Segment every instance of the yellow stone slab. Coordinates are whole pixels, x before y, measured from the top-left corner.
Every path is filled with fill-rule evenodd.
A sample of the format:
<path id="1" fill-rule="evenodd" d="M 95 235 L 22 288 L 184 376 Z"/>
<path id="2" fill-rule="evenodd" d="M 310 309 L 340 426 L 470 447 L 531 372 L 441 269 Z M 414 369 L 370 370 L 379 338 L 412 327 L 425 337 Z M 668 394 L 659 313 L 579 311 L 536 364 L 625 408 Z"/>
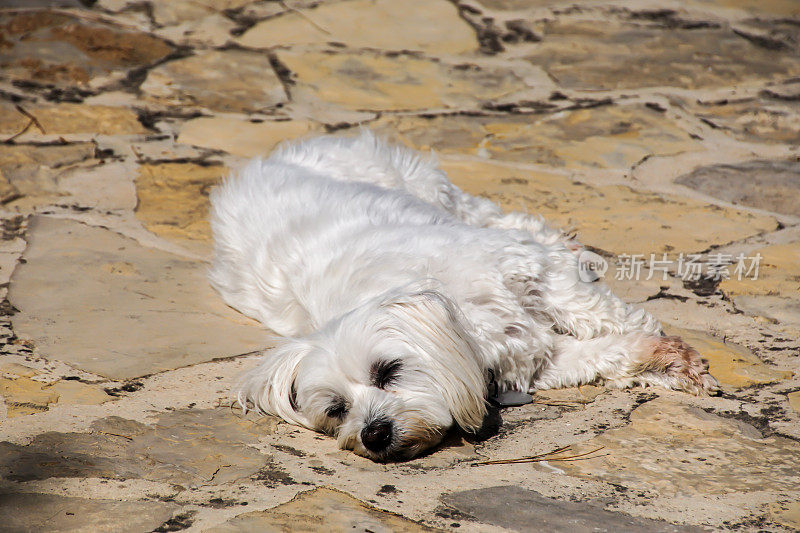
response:
<path id="1" fill-rule="evenodd" d="M 793 377 L 792 372 L 776 369 L 766 364 L 744 347 L 723 341 L 714 337 L 698 331 L 673 327 L 667 327 L 667 333 L 680 336 L 689 344 L 694 347 L 709 364 L 709 372 L 724 386 L 740 388 L 760 384 L 770 383 Z"/>
<path id="2" fill-rule="evenodd" d="M 191 163 L 166 163 L 164 164 L 148 164 L 140 166 L 136 184 L 138 201 L 136 215 L 150 231 L 168 239 L 180 242 L 184 241 L 205 242 L 209 241 L 211 236 L 208 214 L 209 205 L 208 196 L 211 189 L 228 171 L 223 165 L 202 166 Z"/>
<path id="3" fill-rule="evenodd" d="M 609 168 L 628 169 L 647 155 L 668 155 L 705 149 L 700 141 L 691 138 L 688 133 L 665 115 L 640 105 L 616 106 L 609 105 L 542 115 L 520 115 L 503 117 L 439 116 L 430 118 L 388 116 L 370 125 L 378 131 L 419 149 L 434 149 L 438 152 L 466 154 L 506 161 L 536 163 L 569 168 Z"/>
<path id="4" fill-rule="evenodd" d="M 757 253 L 761 255 L 757 279 L 752 279 L 753 276 L 743 276 L 740 281 L 737 276 L 724 281 L 719 285 L 724 294 L 729 297 L 744 295 L 763 295 L 791 297 L 800 299 L 800 244 L 796 243 L 769 246 L 753 252 L 747 255 L 754 258 Z"/>
<path id="5" fill-rule="evenodd" d="M 602 387 L 593 385 L 586 385 L 579 387 L 573 387 L 558 389 L 539 390 L 535 392 L 534 399 L 534 403 L 542 403 L 546 404 L 550 403 L 570 405 L 571 404 L 578 405 L 590 403 L 594 401 L 596 397 L 603 393 L 606 389 Z"/>
<path id="6" fill-rule="evenodd" d="M 46 411 L 49 404 L 58 402 L 58 394 L 45 388 L 43 383 L 35 381 L 27 377 L 21 377 L 14 378 L 4 377 L 0 378 L 0 393 L 3 397 L 7 408 L 8 418 Z"/>
<path id="7" fill-rule="evenodd" d="M 291 71 L 296 82 L 293 92 L 305 92 L 325 102 L 336 104 L 351 110 L 367 111 L 420 110 L 435 108 L 477 108 L 482 102 L 494 100 L 528 88 L 510 69 L 483 69 L 473 66 L 454 66 L 408 54 L 384 55 L 368 52 L 355 53 L 347 52 L 334 53 L 290 51 L 276 51 L 278 58 Z"/>
<path id="8" fill-rule="evenodd" d="M 203 117 L 187 121 L 182 127 L 177 142 L 200 147 L 222 150 L 234 155 L 249 157 L 256 156 L 267 156 L 275 146 L 282 142 L 305 136 L 312 132 L 322 130 L 320 125 L 307 121 L 275 121 L 253 122 L 230 118 L 220 117 Z"/>
<path id="9" fill-rule="evenodd" d="M 291 12 L 260 22 L 243 34 L 239 41 L 241 45 L 254 48 L 266 48 L 277 46 L 323 44 L 334 42 L 344 43 L 351 47 L 422 51 L 433 54 L 457 54 L 474 51 L 478 48 L 475 31 L 459 16 L 456 6 L 445 0 L 354 0 L 323 5 L 311 9 Z"/>
<path id="10" fill-rule="evenodd" d="M 18 377 L 34 377 L 38 372 L 30 367 L 15 363 L 8 363 L 0 367 L 0 376 L 15 379 Z"/>
<path id="11" fill-rule="evenodd" d="M 58 395 L 58 403 L 61 404 L 97 405 L 113 399 L 99 386 L 91 385 L 72 380 L 61 380 L 50 385 L 48 389 Z"/>
<path id="12" fill-rule="evenodd" d="M 86 384 L 76 381 L 58 381 L 50 384 L 30 379 L 38 374 L 34 369 L 17 364 L 12 363 L 3 366 L 0 370 L 0 394 L 3 398 L 7 408 L 7 414 L 9 418 L 47 411 L 49 404 L 59 403 L 88 405 L 93 405 L 102 403 L 111 399 L 99 386 Z"/>
<path id="13" fill-rule="evenodd" d="M 573 182 L 562 175 L 526 170 L 490 163 L 444 160 L 442 166 L 455 184 L 472 194 L 485 196 L 497 202 L 505 209 L 541 214 L 555 227 L 577 229 L 579 241 L 615 254 L 642 254 L 646 262 L 652 253 L 674 255 L 704 250 L 714 244 L 723 244 L 776 228 L 778 222 L 774 218 L 715 206 L 684 198 L 636 191 L 624 186 L 595 187 L 585 184 Z"/>
<path id="14" fill-rule="evenodd" d="M 55 105 L 31 105 L 23 104 L 22 108 L 38 120 L 46 134 L 91 133 L 101 135 L 135 134 L 146 133 L 146 128 L 139 122 L 136 114 L 129 109 L 110 106 L 65 103 Z M 31 120 L 10 103 L 0 103 L 0 135 L 12 135 L 22 131 Z M 37 127 L 31 126 L 27 133 L 42 133 Z"/>
<path id="15" fill-rule="evenodd" d="M 788 394 L 787 396 L 789 403 L 790 407 L 791 407 L 798 413 L 800 413 L 800 391 L 796 391 Z"/>
<path id="16" fill-rule="evenodd" d="M 800 244 L 796 243 L 769 246 L 747 254 L 749 258 L 746 263 L 748 267 L 760 253 L 761 259 L 758 263 L 757 278 L 754 272 L 742 276 L 734 275 L 720 283 L 720 288 L 727 298 L 731 299 L 738 308 L 750 315 L 764 317 L 774 323 L 779 323 L 794 329 L 800 324 Z"/>

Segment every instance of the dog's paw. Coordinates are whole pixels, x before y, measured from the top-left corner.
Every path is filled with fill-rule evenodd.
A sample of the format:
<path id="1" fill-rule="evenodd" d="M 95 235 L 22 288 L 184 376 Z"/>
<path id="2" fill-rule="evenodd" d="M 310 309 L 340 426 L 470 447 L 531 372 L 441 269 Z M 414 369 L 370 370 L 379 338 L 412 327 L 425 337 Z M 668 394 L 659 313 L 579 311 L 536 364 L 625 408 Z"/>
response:
<path id="1" fill-rule="evenodd" d="M 687 392 L 700 396 L 712 395 L 719 392 L 719 383 L 708 371 L 708 366 L 697 351 L 677 336 L 653 337 L 649 351 L 639 363 L 636 369 L 637 373 L 646 374 L 655 374 L 663 378 L 664 384 L 670 388 Z"/>

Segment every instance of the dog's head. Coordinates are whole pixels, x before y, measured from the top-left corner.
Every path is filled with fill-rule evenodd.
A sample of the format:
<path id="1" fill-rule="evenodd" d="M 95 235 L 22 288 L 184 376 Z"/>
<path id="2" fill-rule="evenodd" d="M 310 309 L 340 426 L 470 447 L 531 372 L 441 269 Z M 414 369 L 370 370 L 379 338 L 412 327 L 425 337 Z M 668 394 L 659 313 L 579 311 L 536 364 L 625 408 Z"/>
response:
<path id="1" fill-rule="evenodd" d="M 486 413 L 484 374 L 476 356 L 476 350 L 457 306 L 438 291 L 430 289 L 404 289 L 373 300 L 331 322 L 319 331 L 306 337 L 287 339 L 266 354 L 263 363 L 246 376 L 240 395 L 240 403 L 249 402 L 263 411 L 280 416 L 288 421 L 336 436 L 341 447 L 379 461 L 407 459 L 440 442 L 446 430 L 455 424 L 468 431 L 478 430 Z"/>

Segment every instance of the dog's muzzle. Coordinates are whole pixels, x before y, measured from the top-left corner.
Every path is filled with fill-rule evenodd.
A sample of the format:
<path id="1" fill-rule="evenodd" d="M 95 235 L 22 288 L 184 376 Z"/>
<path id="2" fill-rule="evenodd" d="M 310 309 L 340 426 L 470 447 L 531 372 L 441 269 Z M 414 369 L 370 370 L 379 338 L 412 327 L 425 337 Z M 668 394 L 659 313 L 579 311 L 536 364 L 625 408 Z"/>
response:
<path id="1" fill-rule="evenodd" d="M 393 423 L 387 420 L 380 419 L 371 422 L 361 431 L 361 440 L 365 448 L 375 453 L 378 453 L 386 450 L 392 442 L 393 436 Z"/>

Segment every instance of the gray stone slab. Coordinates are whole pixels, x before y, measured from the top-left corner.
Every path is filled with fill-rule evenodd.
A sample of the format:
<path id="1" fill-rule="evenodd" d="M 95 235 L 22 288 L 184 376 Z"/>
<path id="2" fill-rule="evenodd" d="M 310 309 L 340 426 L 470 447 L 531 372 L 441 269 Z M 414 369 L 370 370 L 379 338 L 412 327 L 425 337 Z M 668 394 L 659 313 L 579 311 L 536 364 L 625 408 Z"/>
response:
<path id="1" fill-rule="evenodd" d="M 498 486 L 482 489 L 470 490 L 448 494 L 442 497 L 444 503 L 482 522 L 518 531 L 536 531 L 582 533 L 596 533 L 625 531 L 626 533 L 695 532 L 703 531 L 702 529 L 653 520 L 639 518 L 617 512 L 606 511 L 599 507 L 588 504 L 557 500 L 543 496 L 537 492 L 513 486 Z"/>
<path id="2" fill-rule="evenodd" d="M 751 316 L 761 316 L 769 318 L 788 325 L 800 326 L 800 302 L 795 298 L 772 295 L 749 295 L 746 294 L 734 297 L 734 303 L 738 309 Z"/>
<path id="3" fill-rule="evenodd" d="M 666 10 L 631 14 L 617 18 L 596 14 L 597 18 L 571 21 L 567 17 L 533 26 L 543 39 L 526 59 L 542 67 L 563 86 L 572 89 L 597 90 L 628 89 L 663 86 L 692 89 L 736 84 L 748 80 L 774 80 L 797 75 L 800 71 L 797 51 L 780 44 L 772 45 L 749 30 L 736 29 L 708 20 L 683 20 L 677 13 Z M 776 30 L 783 25 L 773 23 Z"/>
<path id="4" fill-rule="evenodd" d="M 678 183 L 712 196 L 734 203 L 750 206 L 788 215 L 800 216 L 800 161 L 792 160 L 757 160 L 731 165 L 714 165 L 700 168 L 677 179 Z"/>
<path id="5" fill-rule="evenodd" d="M 27 204 L 35 203 L 38 198 L 44 203 L 54 200 L 63 195 L 59 188 L 59 181 L 66 169 L 76 164 L 93 158 L 95 151 L 95 144 L 86 142 L 63 145 L 0 145 L 0 180 L 7 180 L 10 190 L 3 194 L 2 202 L 22 196 L 32 198 Z"/>
<path id="6" fill-rule="evenodd" d="M 259 473 L 259 478 L 274 477 L 281 473 L 278 466 L 271 463 L 271 458 L 252 447 L 260 437 L 272 431 L 276 419 L 263 418 L 256 422 L 240 418 L 228 409 L 206 410 L 185 409 L 164 414 L 152 426 L 119 417 L 110 417 L 94 422 L 91 433 L 72 433 L 50 432 L 37 435 L 25 446 L 0 441 L 0 478 L 21 482 L 59 477 L 70 478 L 97 477 L 117 479 L 135 478 L 186 486 L 222 484 Z"/>
<path id="7" fill-rule="evenodd" d="M 12 278 L 8 297 L 19 311 L 13 318 L 14 330 L 20 338 L 32 340 L 42 355 L 114 379 L 127 379 L 252 351 L 264 347 L 266 334 L 251 321 L 227 307 L 210 287 L 205 277 L 206 263 L 186 259 L 161 251 L 142 247 L 135 241 L 105 229 L 92 227 L 73 221 L 36 216 L 31 220 L 26 237 L 28 246 Z"/>
<path id="8" fill-rule="evenodd" d="M 93 533 L 127 531 L 152 531 L 170 518 L 178 506 L 166 503 L 105 500 L 94 500 L 46 494 L 23 494 L 0 494 L 0 532 L 6 533 L 43 532 L 57 533 L 66 532 L 76 533 L 80 532 Z"/>

